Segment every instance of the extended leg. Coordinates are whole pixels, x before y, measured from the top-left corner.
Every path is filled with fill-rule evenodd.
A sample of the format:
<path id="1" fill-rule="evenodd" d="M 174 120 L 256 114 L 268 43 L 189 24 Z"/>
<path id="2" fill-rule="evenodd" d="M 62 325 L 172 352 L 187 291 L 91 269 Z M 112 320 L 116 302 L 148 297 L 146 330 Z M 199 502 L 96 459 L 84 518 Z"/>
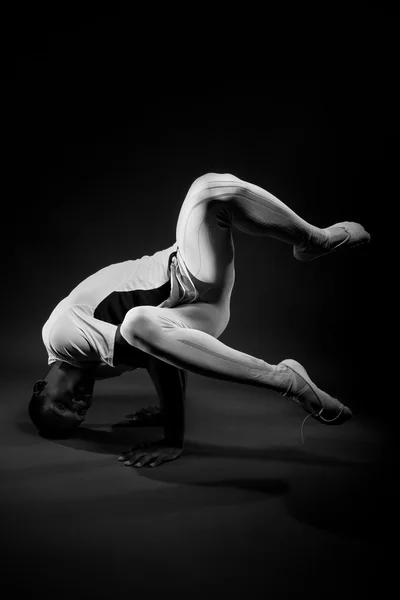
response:
<path id="1" fill-rule="evenodd" d="M 148 306 L 133 308 L 127 313 L 121 328 L 121 334 L 131 345 L 176 367 L 209 377 L 270 389 L 292 398 L 309 413 L 317 413 L 324 409 L 324 420 L 333 420 L 337 423 L 345 421 L 351 416 L 351 412 L 335 399 L 316 387 L 311 381 L 302 367 L 294 361 L 282 362 L 277 365 L 271 365 L 262 360 L 229 347 L 212 336 L 218 327 L 219 318 L 217 306 L 200 302 L 169 309 Z"/>

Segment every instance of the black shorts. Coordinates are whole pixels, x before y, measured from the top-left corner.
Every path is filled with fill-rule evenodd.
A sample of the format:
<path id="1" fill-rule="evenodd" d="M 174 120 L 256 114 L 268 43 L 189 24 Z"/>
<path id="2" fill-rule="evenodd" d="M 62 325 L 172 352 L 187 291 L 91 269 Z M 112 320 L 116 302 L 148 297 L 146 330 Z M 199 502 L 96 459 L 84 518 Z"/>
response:
<path id="1" fill-rule="evenodd" d="M 149 355 L 142 351 L 130 345 L 123 337 L 120 332 L 121 324 L 117 328 L 115 336 L 114 347 L 113 364 L 114 366 L 123 365 L 127 365 L 136 368 L 145 368 L 148 364 Z"/>

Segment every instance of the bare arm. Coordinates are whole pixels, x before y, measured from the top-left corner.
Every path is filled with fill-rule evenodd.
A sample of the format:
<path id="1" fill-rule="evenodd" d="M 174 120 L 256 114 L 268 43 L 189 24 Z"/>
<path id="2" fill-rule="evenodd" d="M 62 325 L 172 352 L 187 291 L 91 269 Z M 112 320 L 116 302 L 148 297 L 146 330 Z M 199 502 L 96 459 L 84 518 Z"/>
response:
<path id="1" fill-rule="evenodd" d="M 160 402 L 160 404 L 164 411 L 164 431 L 166 443 L 178 447 L 183 448 L 184 438 L 185 416 L 184 407 L 187 377 L 187 372 L 172 366 L 150 355 L 147 369 L 156 389 Z"/>
<path id="2" fill-rule="evenodd" d="M 128 451 L 123 453 L 119 458 L 126 466 L 143 467 L 154 467 L 179 458 L 183 451 L 185 419 L 184 409 L 187 375 L 186 371 L 177 368 L 149 355 L 149 361 L 146 367 L 155 386 L 164 414 L 164 440 L 160 443 L 143 444 L 132 448 Z"/>

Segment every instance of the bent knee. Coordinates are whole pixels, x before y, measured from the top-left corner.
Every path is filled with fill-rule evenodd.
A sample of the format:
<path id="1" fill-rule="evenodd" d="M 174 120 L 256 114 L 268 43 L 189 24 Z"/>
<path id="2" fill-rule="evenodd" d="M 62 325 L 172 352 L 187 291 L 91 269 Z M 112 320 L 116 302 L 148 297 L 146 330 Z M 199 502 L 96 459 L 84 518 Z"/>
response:
<path id="1" fill-rule="evenodd" d="M 241 181 L 239 178 L 232 174 L 228 173 L 214 173 L 210 172 L 200 176 L 193 182 L 193 186 L 199 187 L 204 189 L 212 187 L 217 183 L 220 185 L 224 183 L 227 185 L 231 184 L 231 185 Z"/>
<path id="2" fill-rule="evenodd" d="M 140 306 L 130 309 L 126 314 L 124 320 L 121 326 L 121 333 L 128 342 L 134 346 L 139 347 L 144 343 L 151 343 L 160 336 L 161 331 L 161 327 L 154 313 L 154 307 L 148 306 Z"/>

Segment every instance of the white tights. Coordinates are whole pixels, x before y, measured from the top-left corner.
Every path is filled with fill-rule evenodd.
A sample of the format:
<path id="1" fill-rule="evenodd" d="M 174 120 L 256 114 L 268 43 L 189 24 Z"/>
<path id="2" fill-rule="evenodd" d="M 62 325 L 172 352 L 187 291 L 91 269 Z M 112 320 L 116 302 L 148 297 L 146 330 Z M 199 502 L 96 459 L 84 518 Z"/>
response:
<path id="1" fill-rule="evenodd" d="M 321 244 L 327 239 L 324 231 L 307 223 L 282 202 L 264 189 L 241 180 L 232 175 L 210 173 L 195 180 L 188 192 L 179 214 L 176 237 L 180 254 L 199 293 L 199 298 L 195 302 L 170 308 L 147 306 L 136 307 L 128 311 L 121 326 L 121 334 L 129 344 L 176 367 L 210 377 L 272 389 L 283 394 L 289 393 L 294 384 L 293 373 L 283 365 L 270 365 L 264 361 L 227 346 L 217 339 L 225 329 L 229 321 L 229 306 L 234 280 L 234 249 L 232 235 L 232 228 L 254 235 L 263 235 L 275 238 L 295 246 L 316 245 Z"/>

